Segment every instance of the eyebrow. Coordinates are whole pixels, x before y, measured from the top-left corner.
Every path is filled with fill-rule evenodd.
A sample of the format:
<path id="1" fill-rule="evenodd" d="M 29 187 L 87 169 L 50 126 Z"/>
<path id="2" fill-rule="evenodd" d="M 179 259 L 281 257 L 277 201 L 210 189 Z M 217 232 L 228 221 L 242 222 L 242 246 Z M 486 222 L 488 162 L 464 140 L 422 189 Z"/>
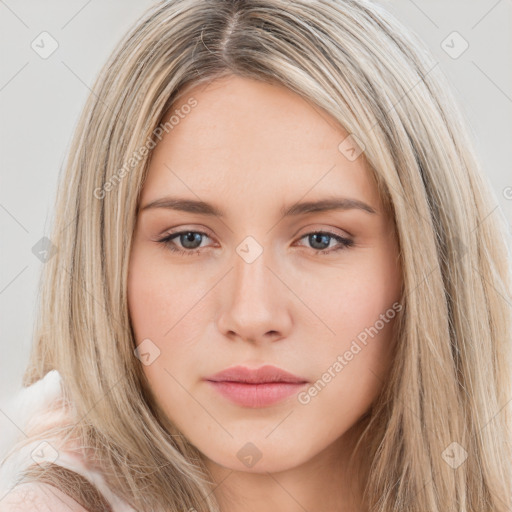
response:
<path id="1" fill-rule="evenodd" d="M 339 210 L 343 211 L 345 210 L 358 209 L 371 214 L 377 214 L 376 210 L 367 204 L 357 199 L 335 197 L 315 201 L 311 201 L 298 203 L 282 208 L 280 212 L 282 217 L 296 216 L 306 214 Z M 221 209 L 207 202 L 182 198 L 164 197 L 150 202 L 140 208 L 140 212 L 152 209 L 160 208 L 211 216 L 226 217 Z"/>

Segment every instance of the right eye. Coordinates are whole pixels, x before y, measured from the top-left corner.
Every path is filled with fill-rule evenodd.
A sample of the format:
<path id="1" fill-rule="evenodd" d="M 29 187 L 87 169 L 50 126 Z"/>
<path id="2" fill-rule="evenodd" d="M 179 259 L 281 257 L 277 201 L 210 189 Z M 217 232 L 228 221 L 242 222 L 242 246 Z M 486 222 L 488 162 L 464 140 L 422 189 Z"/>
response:
<path id="1" fill-rule="evenodd" d="M 197 250 L 201 243 L 201 237 L 205 237 L 209 238 L 207 234 L 203 232 L 187 230 L 188 231 L 182 231 L 169 234 L 157 242 L 162 243 L 172 251 L 180 254 L 187 255 L 197 254 L 201 251 Z M 183 248 L 178 247 L 173 239 L 178 239 Z"/>

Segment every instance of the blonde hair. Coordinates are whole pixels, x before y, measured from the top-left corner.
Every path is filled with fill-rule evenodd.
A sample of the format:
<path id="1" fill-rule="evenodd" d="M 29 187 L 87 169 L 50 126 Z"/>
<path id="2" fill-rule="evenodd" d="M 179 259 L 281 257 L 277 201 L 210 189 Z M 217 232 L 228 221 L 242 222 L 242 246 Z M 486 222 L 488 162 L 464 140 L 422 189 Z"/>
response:
<path id="1" fill-rule="evenodd" d="M 76 409 L 78 421 L 69 428 L 96 456 L 112 489 L 138 510 L 171 511 L 219 511 L 201 452 L 192 446 L 154 403 L 137 357 L 127 304 L 127 269 L 139 195 L 147 172 L 155 131 L 186 87 L 232 74 L 285 86 L 327 112 L 362 143 L 382 197 L 395 219 L 403 274 L 403 309 L 398 321 L 396 353 L 390 376 L 370 411 L 368 422 L 358 444 L 372 464 L 366 479 L 365 498 L 371 512 L 509 511 L 511 506 L 512 456 L 508 435 L 511 363 L 510 252 L 506 222 L 478 162 L 470 132 L 438 64 L 419 40 L 383 8 L 366 0 L 174 0 L 159 2 L 149 8 L 119 44 L 99 74 L 76 129 L 65 171 L 59 186 L 52 241 L 58 252 L 45 264 L 35 342 L 23 384 L 29 385 L 54 368 L 62 374 L 67 399 Z M 455 469 L 448 458 L 463 447 L 468 458 Z"/>

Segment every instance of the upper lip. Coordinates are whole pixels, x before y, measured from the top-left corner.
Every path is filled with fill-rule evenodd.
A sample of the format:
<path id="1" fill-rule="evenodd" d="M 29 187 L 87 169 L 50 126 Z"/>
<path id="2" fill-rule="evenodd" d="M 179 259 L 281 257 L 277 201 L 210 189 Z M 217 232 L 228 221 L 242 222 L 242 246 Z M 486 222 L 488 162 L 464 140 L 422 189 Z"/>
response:
<path id="1" fill-rule="evenodd" d="M 270 365 L 266 365 L 253 369 L 242 366 L 236 366 L 228 368 L 211 376 L 206 378 L 206 380 L 217 382 L 240 382 L 253 384 L 282 382 L 287 383 L 305 383 L 307 380 L 292 374 L 280 368 Z"/>

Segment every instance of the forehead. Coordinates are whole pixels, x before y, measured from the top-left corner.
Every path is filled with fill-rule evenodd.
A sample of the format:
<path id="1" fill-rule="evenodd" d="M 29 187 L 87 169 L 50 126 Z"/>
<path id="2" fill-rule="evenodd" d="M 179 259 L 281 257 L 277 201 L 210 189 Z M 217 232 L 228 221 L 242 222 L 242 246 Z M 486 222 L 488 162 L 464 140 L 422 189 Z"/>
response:
<path id="1" fill-rule="evenodd" d="M 218 193 L 224 197 L 237 197 L 242 201 L 255 200 L 262 195 L 292 202 L 305 194 L 313 196 L 336 192 L 344 195 L 357 197 L 378 207 L 379 198 L 363 153 L 355 160 L 349 160 L 339 147 L 349 134 L 326 112 L 285 87 L 230 75 L 211 83 L 188 87 L 163 117 L 163 124 L 173 116 L 172 127 L 164 135 L 154 150 L 142 195 L 153 196 L 158 192 L 191 192 L 200 196 Z"/>

